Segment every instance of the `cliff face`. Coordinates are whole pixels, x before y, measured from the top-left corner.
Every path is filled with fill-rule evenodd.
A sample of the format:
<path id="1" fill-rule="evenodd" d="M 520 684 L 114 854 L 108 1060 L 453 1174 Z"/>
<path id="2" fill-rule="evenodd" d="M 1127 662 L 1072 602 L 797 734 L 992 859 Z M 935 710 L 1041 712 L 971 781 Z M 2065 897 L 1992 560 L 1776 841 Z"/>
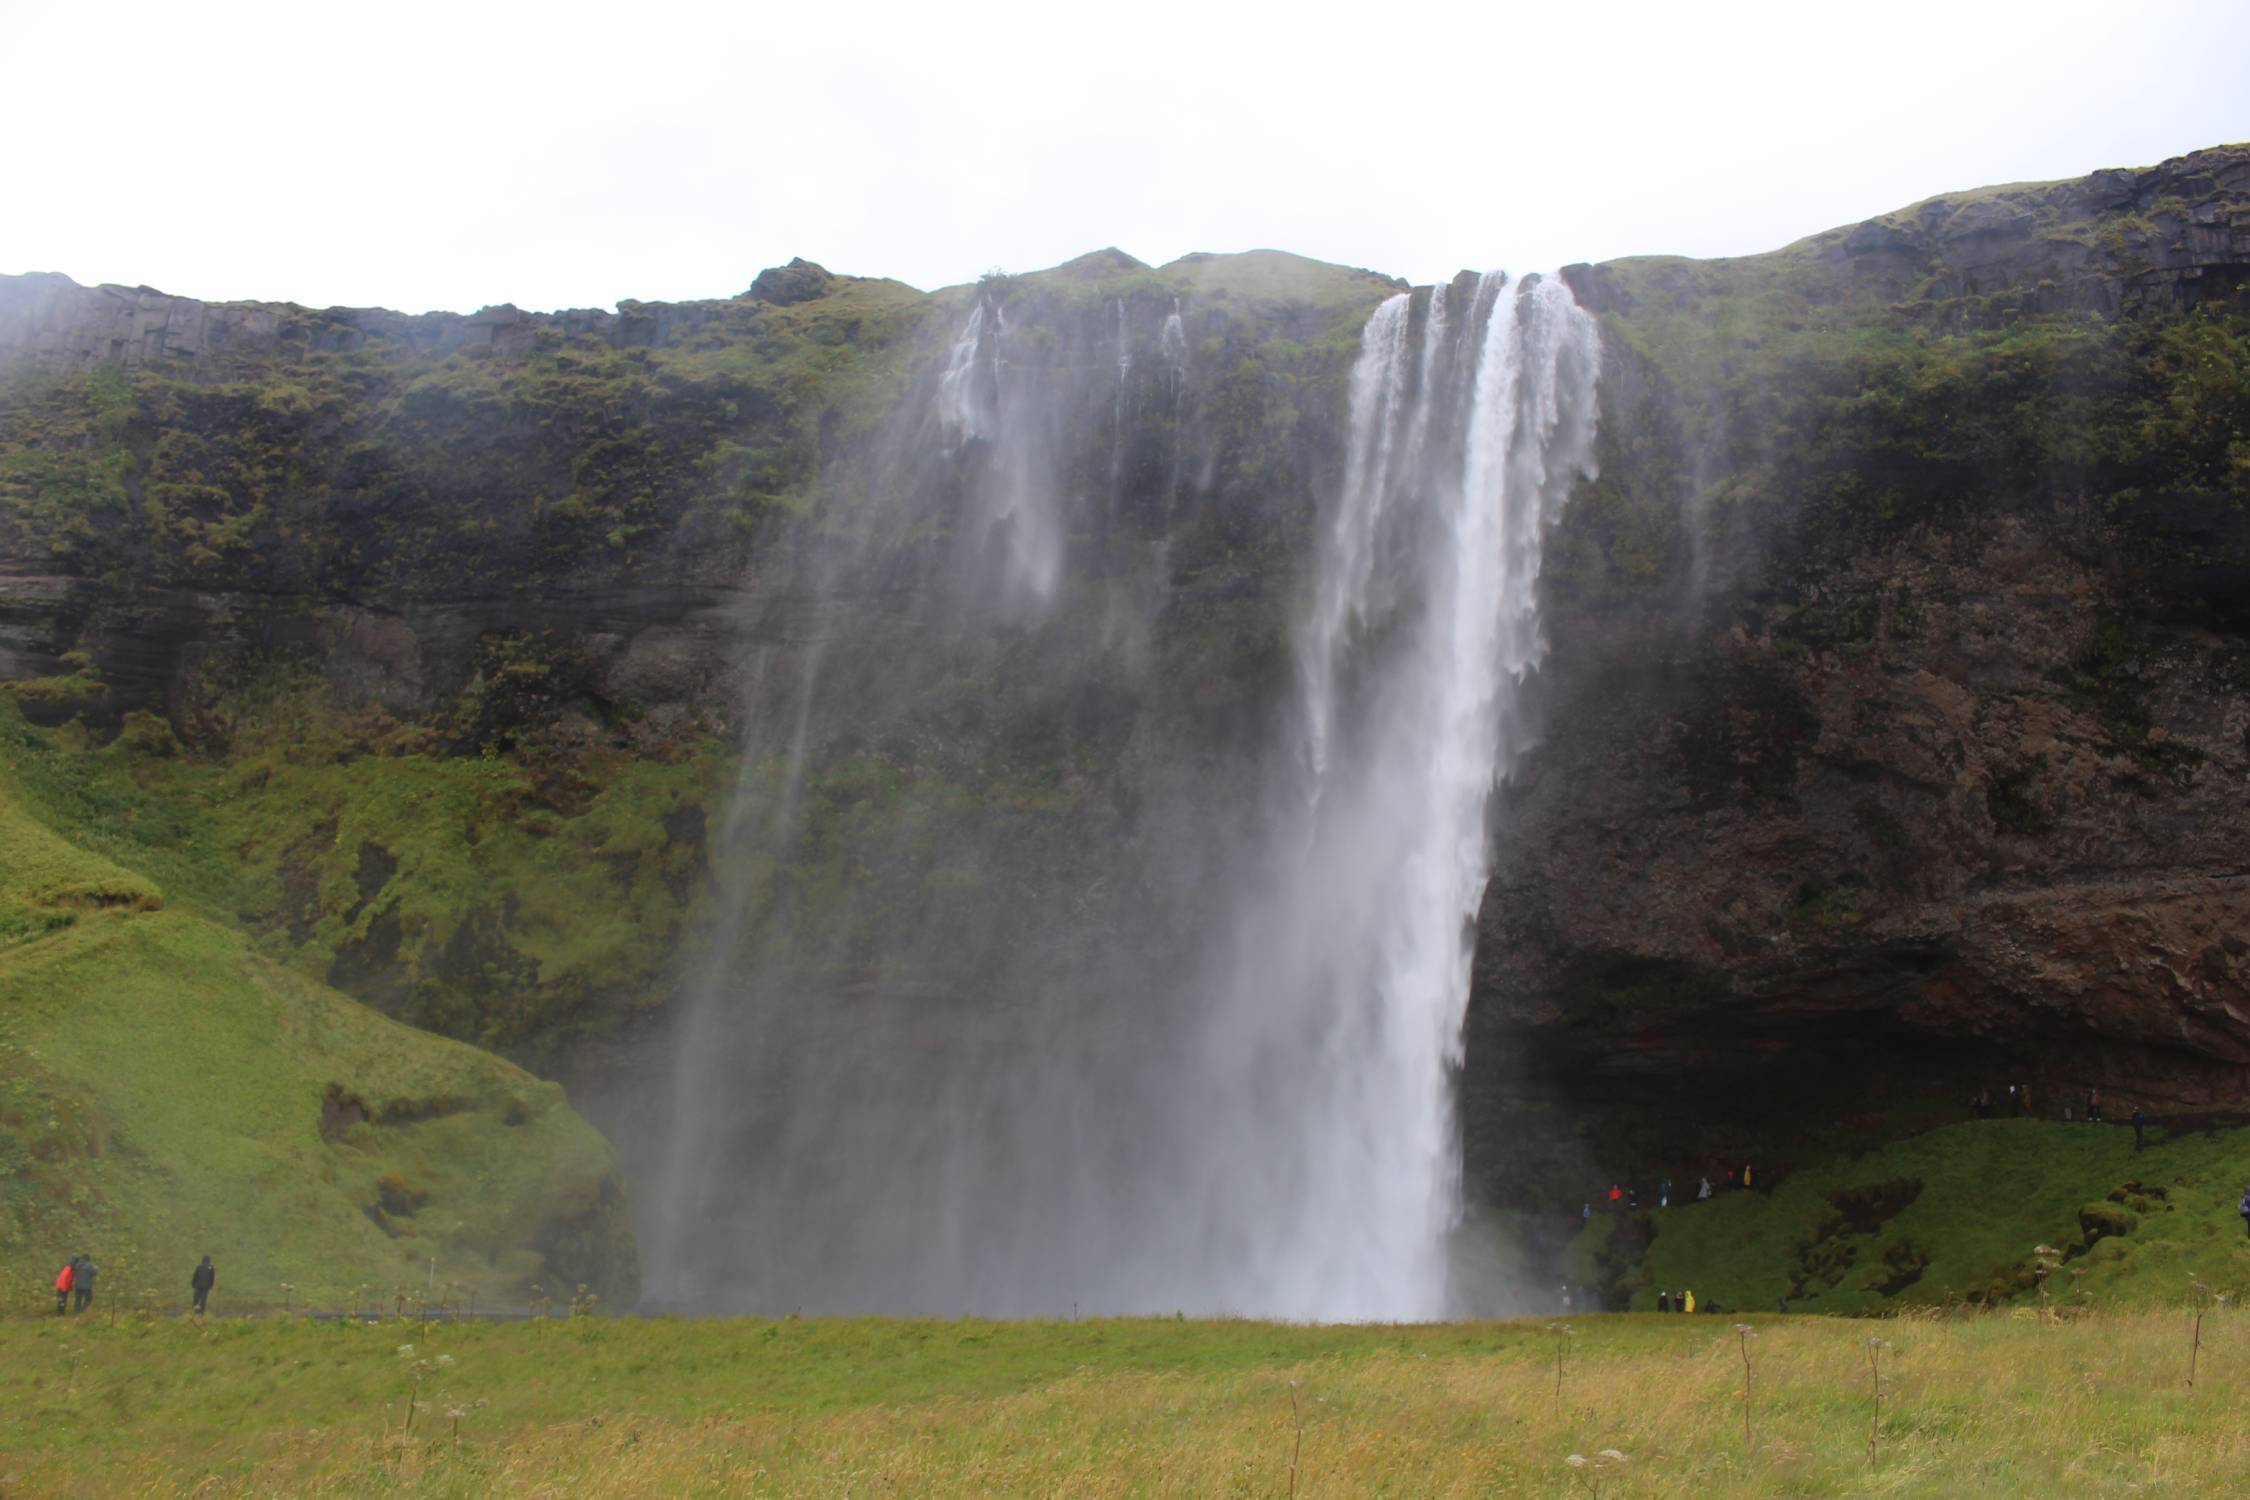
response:
<path id="1" fill-rule="evenodd" d="M 1553 1176 L 1592 1180 L 1661 1162 L 1753 1159 L 1779 1168 L 1814 1140 L 1883 1134 L 1959 1109 L 1979 1087 L 2031 1083 L 2050 1115 L 2091 1085 L 2158 1110 L 2240 1109 L 2250 1095 L 2250 863 L 2250 705 L 2250 361 L 2243 293 L 2250 243 L 2250 152 L 2232 148 L 2137 172 L 1940 199 L 1746 263 L 1630 262 L 1572 272 L 1584 297 L 1610 314 L 1604 474 L 1565 522 L 1564 564 L 1548 578 L 1557 613 L 1547 741 L 1510 790 L 1481 928 L 1469 1078 L 1471 1156 L 1503 1194 L 1528 1150 Z"/>
<path id="2" fill-rule="evenodd" d="M 1096 908 L 1137 823 L 1286 683 L 1287 616 L 1320 500 L 1336 483 L 1352 339 L 1390 282 L 1273 256 L 1196 260 L 1152 271 L 1113 254 L 936 297 L 793 264 L 732 301 L 545 316 L 498 309 L 467 318 L 199 303 L 42 277 L 1 280 L 0 599 L 0 666 L 34 716 L 106 725 L 153 707 L 214 767 L 272 743 L 277 662 L 336 688 L 315 766 L 279 748 L 227 793 L 301 823 L 249 847 L 276 884 L 244 909 L 272 946 L 403 1015 L 576 1070 L 641 1065 L 605 1051 L 631 1015 L 663 1010 L 707 874 L 699 846 L 720 812 L 722 747 L 773 732 L 736 716 L 816 651 L 922 618 L 870 564 L 851 594 L 807 592 L 807 564 L 867 495 L 920 484 L 943 523 L 862 558 L 957 545 L 979 476 L 973 442 L 940 469 L 900 467 L 932 446 L 930 393 L 979 294 L 1008 303 L 1030 360 L 1079 393 L 1052 470 L 1077 505 L 1058 555 L 1076 605 L 1005 653 L 869 696 L 879 726 L 815 759 L 811 783 L 838 820 L 894 819 L 902 861 L 944 816 L 1010 830 L 983 850 L 1028 892 L 1020 914 Z M 1496 1196 L 1526 1196 L 1668 1152 L 1774 1155 L 1778 1125 L 1889 1129 L 1990 1079 L 2093 1084 L 2174 1106 L 2238 1103 L 2250 1050 L 2244 824 L 2250 607 L 2250 149 L 2222 147 L 2149 169 L 1948 196 L 1755 258 L 1625 261 L 1563 273 L 1605 326 L 1601 477 L 1575 496 L 1549 552 L 1545 742 L 1508 790 L 1481 931 L 1464 1098 L 1472 1170 Z M 559 936 L 566 904 L 484 839 L 421 868 L 474 868 L 451 905 L 410 906 L 412 816 L 328 779 L 341 764 L 371 786 L 409 758 L 510 767 L 517 789 L 475 792 L 489 825 L 581 841 L 655 939 L 587 951 Z M 805 844 L 776 878 L 795 915 L 844 949 L 855 924 L 912 920 L 934 899 Z M 1123 353 L 1114 401 L 1086 395 L 1112 321 Z M 1178 309 L 1184 373 L 1166 386 L 1159 328 Z M 622 767 L 668 766 L 675 782 L 627 786 Z"/>

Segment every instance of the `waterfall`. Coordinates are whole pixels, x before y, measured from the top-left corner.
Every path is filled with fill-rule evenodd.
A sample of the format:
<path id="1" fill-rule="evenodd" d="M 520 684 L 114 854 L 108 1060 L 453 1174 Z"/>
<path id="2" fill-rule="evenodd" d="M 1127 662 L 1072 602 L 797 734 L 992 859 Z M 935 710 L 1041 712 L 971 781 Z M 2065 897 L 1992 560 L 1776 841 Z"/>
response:
<path id="1" fill-rule="evenodd" d="M 1160 354 L 1170 368 L 1177 374 L 1184 373 L 1187 361 L 1187 344 L 1179 301 L 1175 298 L 1172 307 L 1161 327 L 1158 343 Z"/>
<path id="2" fill-rule="evenodd" d="M 1520 690 L 1547 650 L 1536 602 L 1543 538 L 1593 457 L 1596 327 L 1558 279 L 1490 275 L 1387 299 L 1368 317 L 1348 380 L 1344 464 L 1313 529 L 1311 570 L 1289 637 L 1294 662 L 1253 717 L 1204 718 L 1203 754 L 1169 751 L 1154 726 L 1210 714 L 1206 689 L 1100 642 L 1111 639 L 1063 589 L 1064 456 L 1087 468 L 1123 427 L 1125 391 L 1165 380 L 1181 425 L 1187 341 L 1176 303 L 1140 372 L 1132 368 L 1125 306 L 1094 303 L 1058 360 L 1053 326 L 1027 320 L 1013 365 L 1007 316 L 989 296 L 971 306 L 916 391 L 902 481 L 873 489 L 900 509 L 896 553 L 837 556 L 766 598 L 773 641 L 814 640 L 794 671 L 754 671 L 743 787 L 715 854 L 740 913 L 707 963 L 676 1039 L 672 1120 L 643 1213 L 655 1301 L 712 1310 L 1022 1314 L 1171 1312 L 1324 1320 L 1442 1317 L 1461 1178 L 1453 1099 L 1477 910 L 1489 873 L 1489 802 L 1527 742 Z M 1019 723 L 1058 737 L 1094 714 L 1125 715 L 1145 766 L 1129 813 L 1090 798 L 1049 835 L 1035 819 L 1048 784 L 1009 780 Z M 1020 854 L 1029 835 L 1057 862 L 1078 838 L 1116 883 L 1054 895 Z M 950 556 L 972 586 L 1013 605 L 957 624 L 931 566 Z M 1131 641 L 1169 608 L 1166 560 L 1146 594 L 1110 585 L 1111 607 L 1143 611 Z M 1128 486 L 1112 457 L 1112 505 L 1162 489 L 1163 464 Z M 924 520 L 956 507 L 951 538 L 920 551 Z M 846 878 L 888 891 L 854 905 Z"/>
<path id="3" fill-rule="evenodd" d="M 1223 1191 L 1243 1208 L 1243 1291 L 1267 1313 L 1321 1319 L 1421 1319 L 1447 1312 L 1446 1236 L 1460 1215 L 1459 1154 L 1451 1088 L 1460 1053 L 1477 911 L 1489 873 L 1489 799 L 1526 744 L 1517 691 L 1545 652 L 1536 593 L 1544 535 L 1578 479 L 1591 473 L 1597 329 L 1557 278 L 1515 284 L 1496 274 L 1460 287 L 1391 298 L 1370 317 L 1350 379 L 1348 453 L 1342 484 L 1320 527 L 1316 578 L 1298 632 L 1303 793 L 1297 827 L 1280 831 L 1262 889 L 1243 902 L 1233 964 L 1219 982 L 1206 1054 L 1254 1100 L 1237 1111 Z"/>
<path id="4" fill-rule="evenodd" d="M 937 387 L 936 410 L 939 427 L 964 470 L 967 499 L 959 531 L 964 567 L 991 583 L 994 603 L 1004 618 L 1033 620 L 1052 602 L 1061 576 L 1066 521 L 1051 459 L 1053 410 L 1044 393 L 1009 364 L 1007 313 L 1002 304 L 981 296 L 956 334 Z"/>

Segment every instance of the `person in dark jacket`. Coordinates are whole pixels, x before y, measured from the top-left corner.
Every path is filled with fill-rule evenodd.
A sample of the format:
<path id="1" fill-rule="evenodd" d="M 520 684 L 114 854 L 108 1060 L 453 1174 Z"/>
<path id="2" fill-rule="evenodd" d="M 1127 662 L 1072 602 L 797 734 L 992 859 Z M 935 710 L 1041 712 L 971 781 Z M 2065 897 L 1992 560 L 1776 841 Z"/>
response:
<path id="1" fill-rule="evenodd" d="M 2238 1205 L 2238 1213 L 2244 1220 L 2246 1228 L 2246 1233 L 2250 1233 L 2250 1185 L 2246 1185 L 2241 1199 Z"/>
<path id="2" fill-rule="evenodd" d="M 74 1311 L 84 1311 L 93 1300 L 98 1268 L 90 1256 L 82 1255 L 76 1258 L 71 1290 Z"/>
<path id="3" fill-rule="evenodd" d="M 1672 1309 L 1672 1301 L 1669 1290 L 1660 1290 L 1657 1300 L 1656 1310 L 1661 1313 L 1669 1313 Z"/>
<path id="4" fill-rule="evenodd" d="M 2132 1111 L 2130 1121 L 2134 1136 L 2136 1154 L 2145 1149 L 2145 1116 L 2137 1104 Z"/>
<path id="5" fill-rule="evenodd" d="M 193 1296 L 193 1309 L 196 1315 L 205 1314 L 208 1297 L 215 1284 L 215 1273 L 212 1258 L 206 1254 L 192 1273 L 190 1286 Z"/>

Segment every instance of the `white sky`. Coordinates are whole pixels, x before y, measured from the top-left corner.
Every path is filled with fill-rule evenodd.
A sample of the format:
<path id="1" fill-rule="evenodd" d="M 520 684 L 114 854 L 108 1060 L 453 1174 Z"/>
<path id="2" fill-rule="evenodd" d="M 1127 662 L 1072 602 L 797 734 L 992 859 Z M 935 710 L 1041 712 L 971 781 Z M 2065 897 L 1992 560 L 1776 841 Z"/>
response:
<path id="1" fill-rule="evenodd" d="M 1271 246 L 1429 281 L 1464 267 L 1536 267 L 1643 252 L 1752 253 L 1948 190 L 2138 164 L 2250 135 L 2250 0 L 1788 4 L 1363 5 L 1197 2 L 847 4 L 814 0 L 511 6 L 453 2 L 63 5 L 52 0 L 0 0 L 0 271 L 52 270 L 208 298 L 465 310 L 504 300 L 532 309 L 730 295 L 791 254 L 927 287 L 1048 265 L 1111 243 L 1155 264 L 1189 251 Z"/>

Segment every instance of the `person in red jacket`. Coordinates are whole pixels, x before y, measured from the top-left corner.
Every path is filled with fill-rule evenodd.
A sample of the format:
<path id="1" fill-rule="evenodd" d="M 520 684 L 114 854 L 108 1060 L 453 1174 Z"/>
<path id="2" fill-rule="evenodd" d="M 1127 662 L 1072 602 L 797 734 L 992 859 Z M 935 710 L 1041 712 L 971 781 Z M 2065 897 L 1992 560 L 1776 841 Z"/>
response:
<path id="1" fill-rule="evenodd" d="M 57 1295 L 57 1316 L 67 1313 L 70 1294 L 74 1280 L 76 1264 L 75 1259 L 62 1267 L 55 1282 L 55 1288 Z"/>

